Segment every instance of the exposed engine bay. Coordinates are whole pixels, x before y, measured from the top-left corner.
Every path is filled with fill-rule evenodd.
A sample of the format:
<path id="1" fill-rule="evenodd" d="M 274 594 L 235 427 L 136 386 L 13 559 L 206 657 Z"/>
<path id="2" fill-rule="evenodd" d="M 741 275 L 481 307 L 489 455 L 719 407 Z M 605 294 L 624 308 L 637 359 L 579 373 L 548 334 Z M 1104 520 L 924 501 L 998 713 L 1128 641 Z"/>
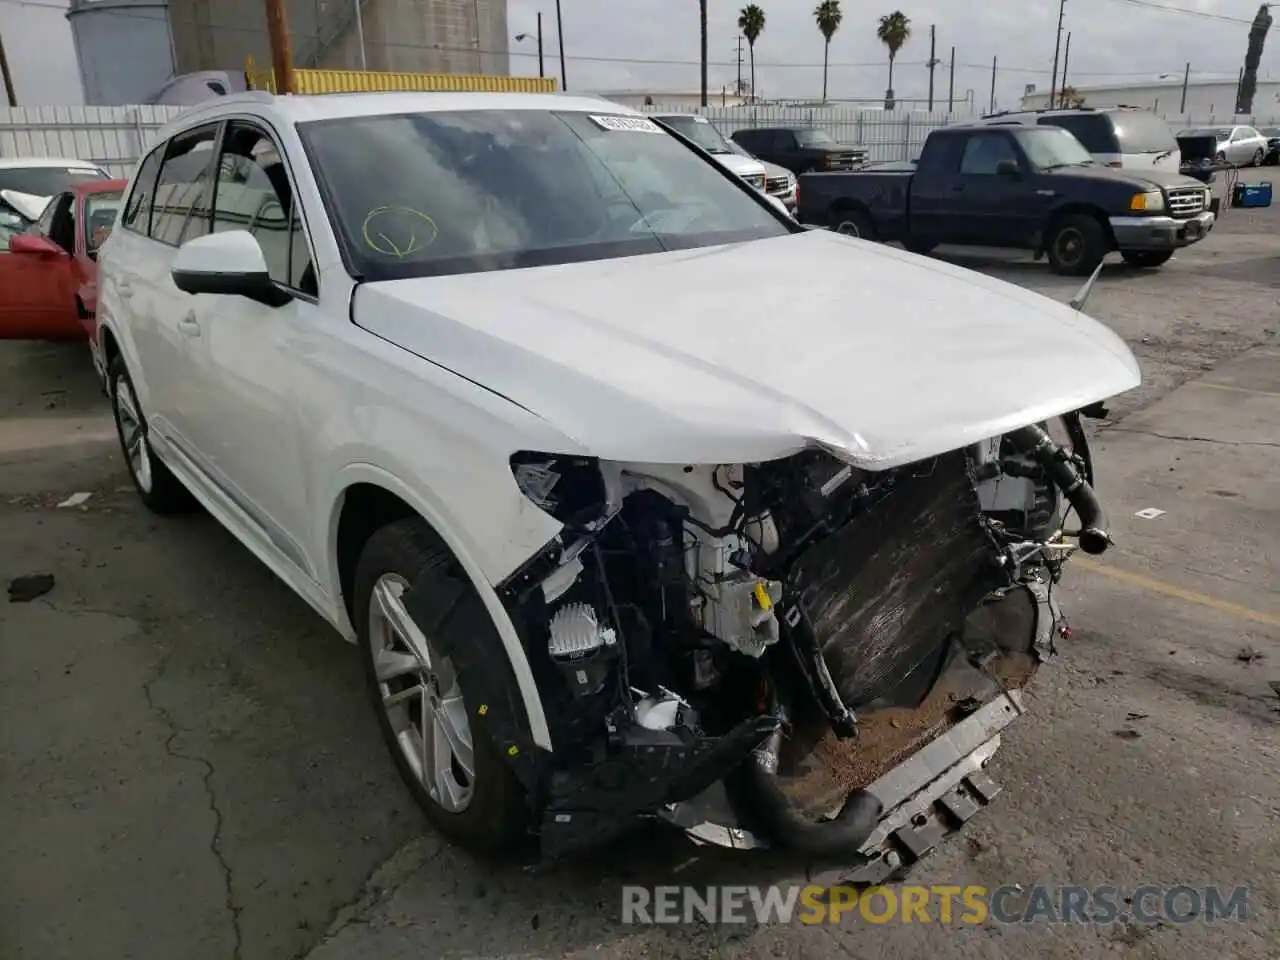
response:
<path id="1" fill-rule="evenodd" d="M 1105 518 L 1091 490 L 1092 466 L 1079 412 L 1061 417 L 1062 443 L 1042 424 L 901 468 L 865 472 L 815 448 L 770 463 L 654 466 L 522 452 L 511 459 L 513 474 L 526 497 L 565 525 L 558 539 L 502 586 L 501 595 L 527 651 L 549 724 L 554 753 L 519 749 L 517 732 L 500 726 L 513 696 L 490 678 L 484 709 L 529 795 L 544 858 L 554 859 L 611 838 L 646 819 L 666 819 L 700 842 L 735 847 L 779 847 L 848 864 L 875 865 L 872 880 L 911 860 L 993 796 L 996 788 L 980 769 L 998 744 L 998 730 L 1022 712 L 1018 692 L 1067 629 L 1051 593 L 1072 550 L 1101 553 L 1109 544 Z M 1064 530 L 1064 518 L 1075 513 L 1078 530 Z M 497 673 L 473 662 L 475 675 Z"/>

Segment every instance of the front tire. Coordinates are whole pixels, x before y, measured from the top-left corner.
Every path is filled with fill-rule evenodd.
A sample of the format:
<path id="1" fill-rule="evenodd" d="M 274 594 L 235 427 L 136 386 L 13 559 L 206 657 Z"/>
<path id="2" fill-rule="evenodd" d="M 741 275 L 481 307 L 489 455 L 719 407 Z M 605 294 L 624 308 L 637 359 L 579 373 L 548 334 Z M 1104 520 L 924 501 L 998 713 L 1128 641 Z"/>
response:
<path id="1" fill-rule="evenodd" d="M 123 358 L 117 354 L 109 363 L 107 374 L 108 391 L 123 455 L 132 481 L 144 505 L 153 512 L 162 515 L 186 512 L 194 507 L 195 502 L 190 493 L 154 453 L 149 440 L 149 427 Z"/>
<path id="2" fill-rule="evenodd" d="M 1073 214 L 1063 218 L 1052 228 L 1046 250 L 1051 268 L 1055 273 L 1074 276 L 1086 276 L 1092 273 L 1105 256 L 1107 249 L 1107 237 L 1101 223 L 1093 217 L 1083 214 Z"/>
<path id="3" fill-rule="evenodd" d="M 1260 148 L 1255 151 L 1252 162 L 1252 166 L 1257 167 L 1262 166 L 1265 156 L 1265 151 Z"/>
<path id="4" fill-rule="evenodd" d="M 866 211 L 856 208 L 840 207 L 832 211 L 830 218 L 831 227 L 834 232 L 856 237 L 872 242 L 878 242 L 879 236 L 874 220 Z"/>
<path id="5" fill-rule="evenodd" d="M 465 581 L 467 590 L 475 589 L 425 522 L 413 517 L 391 523 L 372 534 L 360 555 L 353 582 L 354 615 L 366 678 L 383 736 L 399 773 L 432 825 L 451 842 L 478 853 L 495 853 L 516 845 L 525 830 L 527 811 L 523 789 L 493 743 L 471 719 L 474 703 L 469 706 L 457 672 L 436 638 L 425 636 L 409 615 L 401 599 L 407 588 L 430 577 Z"/>
<path id="6" fill-rule="evenodd" d="M 1125 262 L 1133 266 L 1141 268 L 1153 268 L 1161 266 L 1173 256 L 1173 251 L 1142 251 L 1132 250 L 1130 251 L 1121 251 L 1121 255 Z"/>

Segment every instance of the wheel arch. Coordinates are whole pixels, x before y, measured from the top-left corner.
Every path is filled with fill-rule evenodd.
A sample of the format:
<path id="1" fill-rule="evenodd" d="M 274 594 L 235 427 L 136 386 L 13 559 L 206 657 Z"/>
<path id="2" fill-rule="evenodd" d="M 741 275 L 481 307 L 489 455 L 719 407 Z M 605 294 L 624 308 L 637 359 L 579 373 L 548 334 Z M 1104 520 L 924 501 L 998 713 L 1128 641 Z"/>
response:
<path id="1" fill-rule="evenodd" d="M 370 535 L 388 523 L 413 516 L 421 520 L 451 555 L 476 590 L 499 635 L 516 680 L 534 744 L 548 751 L 552 749 L 549 729 L 527 654 L 510 616 L 467 545 L 441 513 L 394 474 L 370 464 L 354 464 L 342 471 L 330 511 L 327 544 L 329 590 L 335 599 L 334 610 L 345 626 L 344 636 L 354 641 L 357 634 L 353 619 L 351 588 L 360 552 Z"/>
<path id="2" fill-rule="evenodd" d="M 1117 249 L 1115 236 L 1108 217 L 1100 207 L 1090 203 L 1074 201 L 1063 204 L 1052 211 L 1046 220 L 1037 244 L 1037 251 L 1047 250 L 1048 241 L 1057 225 L 1068 216 L 1077 215 L 1089 216 L 1098 222 L 1102 228 L 1107 241 L 1109 250 Z"/>

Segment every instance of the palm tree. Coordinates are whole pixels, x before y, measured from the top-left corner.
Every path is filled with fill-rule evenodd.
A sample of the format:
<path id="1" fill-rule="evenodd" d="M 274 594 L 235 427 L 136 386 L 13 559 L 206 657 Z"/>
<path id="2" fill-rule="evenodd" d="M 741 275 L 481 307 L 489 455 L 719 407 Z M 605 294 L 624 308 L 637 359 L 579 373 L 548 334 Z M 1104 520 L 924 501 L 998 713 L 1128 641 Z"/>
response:
<path id="1" fill-rule="evenodd" d="M 748 5 L 741 10 L 737 25 L 749 44 L 750 59 L 751 97 L 754 102 L 756 87 L 754 69 L 754 46 L 765 27 L 766 17 L 761 7 L 753 3 Z"/>
<path id="2" fill-rule="evenodd" d="M 879 18 L 877 33 L 879 40 L 887 47 L 889 56 L 889 79 L 885 105 L 885 110 L 893 110 L 895 106 L 893 86 L 893 65 L 897 53 L 911 36 L 910 19 L 899 10 Z"/>
<path id="3" fill-rule="evenodd" d="M 814 11 L 817 26 L 825 41 L 824 52 L 823 89 L 823 102 L 827 100 L 828 59 L 830 42 L 834 34 L 838 29 L 842 21 L 843 16 L 840 7 L 839 0 L 822 0 Z"/>
<path id="4" fill-rule="evenodd" d="M 1086 100 L 1085 96 L 1081 95 L 1073 86 L 1068 85 L 1061 88 L 1058 94 L 1058 100 L 1060 105 L 1068 105 L 1074 107 L 1081 107 L 1085 105 Z"/>
<path id="5" fill-rule="evenodd" d="M 708 104 L 708 0 L 699 0 L 700 26 L 700 36 L 701 52 L 700 56 L 701 72 L 701 105 L 704 109 Z"/>

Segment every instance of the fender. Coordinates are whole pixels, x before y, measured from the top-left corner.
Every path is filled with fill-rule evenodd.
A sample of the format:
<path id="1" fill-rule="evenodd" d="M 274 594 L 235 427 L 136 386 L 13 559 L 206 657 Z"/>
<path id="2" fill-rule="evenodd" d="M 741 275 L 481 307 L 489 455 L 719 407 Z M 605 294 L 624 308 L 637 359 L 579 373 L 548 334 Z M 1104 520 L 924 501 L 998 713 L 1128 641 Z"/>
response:
<path id="1" fill-rule="evenodd" d="M 358 483 L 367 483 L 381 487 L 404 501 L 427 522 L 459 561 L 477 592 L 500 638 L 517 684 L 534 744 L 549 752 L 553 749 L 549 729 L 541 700 L 524 647 L 505 608 L 481 569 L 470 546 L 444 513 L 443 508 L 433 504 L 392 473 L 371 463 L 352 463 L 337 472 L 327 496 L 330 504 L 325 556 L 327 585 L 345 629 L 342 634 L 349 640 L 355 640 L 355 630 L 345 606 L 340 600 L 341 593 L 336 562 L 338 524 L 345 489 Z"/>

